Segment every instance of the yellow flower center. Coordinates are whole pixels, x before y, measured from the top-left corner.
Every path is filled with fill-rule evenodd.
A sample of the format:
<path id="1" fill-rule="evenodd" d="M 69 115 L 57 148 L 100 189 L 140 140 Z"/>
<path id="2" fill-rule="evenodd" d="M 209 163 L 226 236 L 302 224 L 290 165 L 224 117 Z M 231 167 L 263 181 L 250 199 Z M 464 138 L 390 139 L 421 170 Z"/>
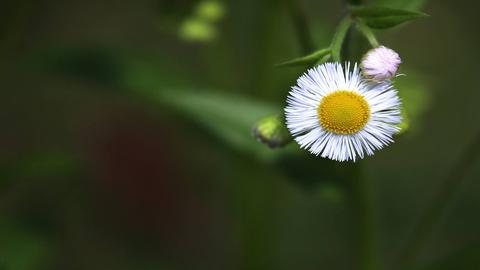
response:
<path id="1" fill-rule="evenodd" d="M 370 108 L 363 96 L 351 91 L 342 90 L 340 91 L 336 91 L 324 97 L 317 109 L 319 121 L 323 128 L 328 131 L 339 134 L 353 134 L 361 130 L 365 126 L 369 119 L 370 115 Z"/>

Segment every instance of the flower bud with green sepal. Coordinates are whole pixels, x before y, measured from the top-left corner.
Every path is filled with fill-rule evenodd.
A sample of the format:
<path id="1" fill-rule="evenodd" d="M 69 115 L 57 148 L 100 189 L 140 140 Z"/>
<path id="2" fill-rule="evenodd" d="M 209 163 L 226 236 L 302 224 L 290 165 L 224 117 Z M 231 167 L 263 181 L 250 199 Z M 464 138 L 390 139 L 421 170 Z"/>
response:
<path id="1" fill-rule="evenodd" d="M 276 148 L 284 146 L 291 142 L 292 138 L 286 127 L 283 117 L 276 115 L 271 116 L 267 116 L 261 119 L 256 123 L 252 129 L 252 134 L 258 141 L 267 145 L 271 148 Z"/>

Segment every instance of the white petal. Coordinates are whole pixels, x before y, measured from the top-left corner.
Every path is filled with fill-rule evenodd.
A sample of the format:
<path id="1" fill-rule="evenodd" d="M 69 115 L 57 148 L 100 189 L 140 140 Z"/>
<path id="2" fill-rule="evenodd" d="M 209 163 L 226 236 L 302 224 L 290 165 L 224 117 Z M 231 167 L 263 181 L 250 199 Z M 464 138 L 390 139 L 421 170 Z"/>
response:
<path id="1" fill-rule="evenodd" d="M 391 82 L 373 83 L 363 78 L 356 63 L 351 72 L 349 63 L 345 64 L 345 69 L 338 63 L 326 63 L 308 70 L 297 81 L 297 85 L 292 87 L 288 97 L 285 112 L 287 126 L 296 141 L 301 147 L 316 155 L 338 161 L 354 161 L 358 158 L 363 158 L 367 155 L 373 155 L 375 150 L 378 150 L 393 142 L 392 136 L 400 129 L 396 126 L 401 122 L 400 108 L 401 102 Z M 354 134 L 337 134 L 323 129 L 318 118 L 317 108 L 324 97 L 333 92 L 344 90 L 353 91 L 363 96 L 370 107 L 370 118 L 363 129 Z"/>

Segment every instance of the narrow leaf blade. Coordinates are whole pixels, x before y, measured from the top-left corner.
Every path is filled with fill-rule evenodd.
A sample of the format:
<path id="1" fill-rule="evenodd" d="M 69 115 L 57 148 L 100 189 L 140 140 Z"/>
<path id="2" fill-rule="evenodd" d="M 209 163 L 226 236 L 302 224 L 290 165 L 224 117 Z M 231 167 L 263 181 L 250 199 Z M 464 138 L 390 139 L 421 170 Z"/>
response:
<path id="1" fill-rule="evenodd" d="M 325 56 L 330 54 L 331 52 L 330 48 L 324 48 L 313 53 L 305 56 L 293 59 L 276 65 L 276 67 L 285 67 L 292 66 L 305 65 L 317 62 Z"/>
<path id="2" fill-rule="evenodd" d="M 272 104 L 256 101 L 242 96 L 202 90 L 197 89 L 183 90 L 175 89 L 177 90 L 162 90 L 148 97 L 189 118 L 204 127 L 220 140 L 240 151 L 248 153 L 264 160 L 274 159 L 281 152 L 273 151 L 260 145 L 257 142 L 251 135 L 252 124 L 266 115 L 277 114 L 282 109 Z"/>
<path id="3" fill-rule="evenodd" d="M 163 70 L 162 66 L 154 63 L 140 54 L 118 53 L 109 53 L 102 50 L 93 50 L 73 49 L 54 55 L 47 54 L 45 60 L 49 71 L 56 72 L 60 71 L 66 76 L 72 76 L 89 80 L 93 80 L 113 86 L 112 88 L 125 90 L 134 95 L 143 98 L 147 101 L 160 107 L 174 112 L 201 126 L 205 131 L 231 147 L 242 152 L 247 153 L 261 160 L 271 160 L 282 154 L 281 150 L 273 151 L 260 145 L 251 135 L 252 124 L 265 115 L 282 113 L 282 108 L 276 105 L 221 91 L 212 91 L 199 89 L 186 82 L 172 81 L 168 79 L 177 75 L 171 69 Z M 96 73 L 84 72 L 98 66 L 103 73 L 114 75 L 105 78 L 101 77 L 97 78 Z M 101 66 L 97 64 L 103 61 L 107 62 Z M 68 72 L 64 72 L 65 67 L 69 67 Z"/>
<path id="4" fill-rule="evenodd" d="M 371 7 L 355 6 L 350 8 L 352 15 L 360 19 L 368 26 L 375 29 L 385 29 L 393 27 L 403 23 L 422 18 L 429 16 L 426 14 L 421 12 L 398 9 L 395 9 L 383 7 Z"/>

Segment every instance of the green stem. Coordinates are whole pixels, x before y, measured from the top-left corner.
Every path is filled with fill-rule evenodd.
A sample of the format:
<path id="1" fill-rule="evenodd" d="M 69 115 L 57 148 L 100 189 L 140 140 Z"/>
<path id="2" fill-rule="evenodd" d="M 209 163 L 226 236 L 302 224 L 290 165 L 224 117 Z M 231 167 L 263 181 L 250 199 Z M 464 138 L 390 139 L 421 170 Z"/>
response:
<path id="1" fill-rule="evenodd" d="M 376 238 L 372 197 L 368 179 L 366 177 L 361 163 L 354 163 L 350 171 L 349 176 L 351 194 L 352 210 L 354 211 L 358 230 L 359 254 L 359 268 L 362 270 L 377 270 L 379 266 L 376 249 Z M 331 46 L 332 50 L 332 56 L 335 61 L 341 61 L 342 46 L 344 49 L 344 59 L 349 60 L 356 61 L 358 57 L 358 51 L 351 45 L 361 46 L 361 41 L 349 31 L 353 20 L 348 16 L 343 19 L 338 28 Z M 347 4 L 361 4 L 361 0 L 349 0 Z"/>
<path id="2" fill-rule="evenodd" d="M 341 61 L 341 55 L 342 47 L 346 38 L 349 29 L 352 23 L 351 17 L 347 16 L 340 22 L 338 26 L 334 36 L 330 47 L 332 52 L 332 59 L 337 62 Z"/>
<path id="3" fill-rule="evenodd" d="M 314 43 L 310 30 L 306 15 L 302 9 L 299 5 L 298 1 L 292 0 L 286 0 L 287 7 L 290 12 L 299 42 L 302 49 L 303 54 L 311 53 L 314 49 Z"/>
<path id="4" fill-rule="evenodd" d="M 377 257 L 376 253 L 374 216 L 372 206 L 372 198 L 368 180 L 363 172 L 361 164 L 353 164 L 349 178 L 349 183 L 351 190 L 350 198 L 356 221 L 358 233 L 359 251 L 359 265 L 361 270 L 373 270 L 378 269 Z"/>
<path id="5" fill-rule="evenodd" d="M 361 165 L 357 163 L 344 168 L 348 174 L 347 177 L 350 182 L 352 207 L 357 224 L 358 232 L 360 270 L 374 270 L 378 269 L 375 241 L 375 230 L 370 190 L 368 186 L 368 182 L 361 169 Z M 330 46 L 332 59 L 338 62 L 342 60 L 342 48 L 345 47 L 345 54 L 348 58 L 352 56 L 349 52 L 351 48 L 351 31 L 349 31 L 352 24 L 352 19 L 347 15 L 339 24 L 333 38 Z M 295 5 L 293 0 L 287 0 L 291 10 L 300 43 L 305 53 L 309 53 L 312 49 L 310 46 L 312 44 L 305 18 L 300 11 L 300 9 Z M 350 0 L 347 4 L 360 4 L 361 0 Z"/>
<path id="6" fill-rule="evenodd" d="M 400 254 L 400 264 L 399 262 L 400 269 L 407 269 L 413 262 L 421 251 L 432 232 L 434 228 L 438 223 L 440 219 L 445 213 L 460 187 L 467 174 L 473 166 L 480 153 L 480 131 L 450 172 L 445 179 L 431 202 L 430 206 L 425 210 L 412 232 Z"/>
<path id="7" fill-rule="evenodd" d="M 357 20 L 356 19 L 355 24 L 356 26 L 359 31 L 368 41 L 373 48 L 377 47 L 380 45 L 375 35 L 371 29 L 366 25 L 364 23 Z"/>

